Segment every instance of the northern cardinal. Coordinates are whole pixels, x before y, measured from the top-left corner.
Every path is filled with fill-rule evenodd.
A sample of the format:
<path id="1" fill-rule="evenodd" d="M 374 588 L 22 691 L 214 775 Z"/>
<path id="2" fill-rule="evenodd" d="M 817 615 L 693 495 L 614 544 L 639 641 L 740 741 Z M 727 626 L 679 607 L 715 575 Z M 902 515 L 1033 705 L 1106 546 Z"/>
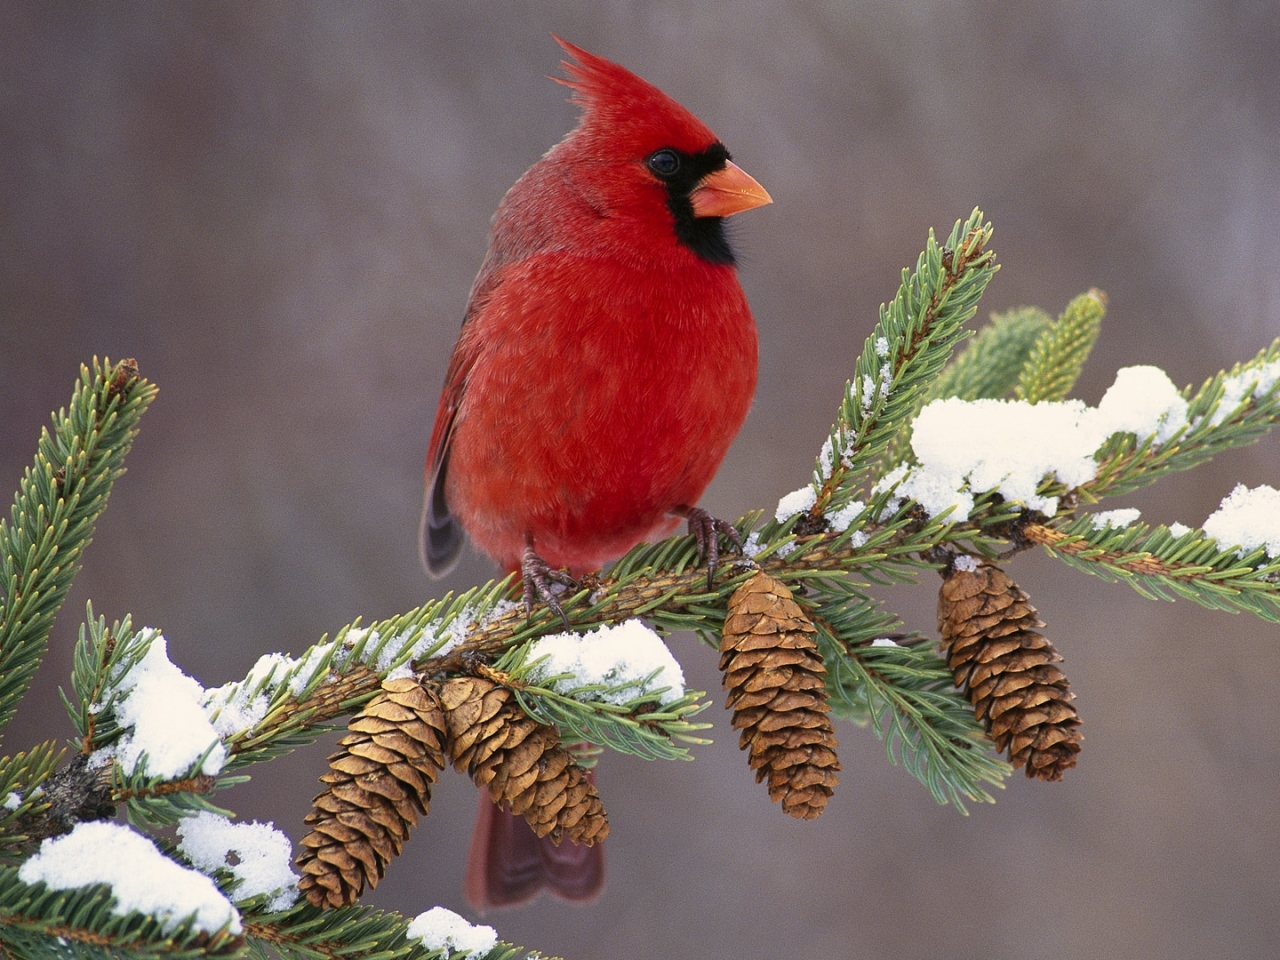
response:
<path id="1" fill-rule="evenodd" d="M 772 202 L 765 189 L 733 163 L 723 143 L 689 111 L 635 74 L 556 37 L 576 63 L 561 62 L 582 115 L 576 127 L 511 186 L 493 218 L 491 237 L 446 374 L 428 451 L 421 542 L 423 562 L 432 576 L 444 575 L 456 562 L 465 534 L 500 565 L 523 575 L 526 603 L 536 594 L 564 617 L 549 581 L 568 582 L 687 520 L 714 572 L 717 532 L 735 533 L 696 505 L 748 413 L 757 378 L 757 333 L 723 226 L 723 217 Z M 525 823 L 482 799 L 467 875 L 467 897 L 479 908 L 524 902 L 544 887 L 568 900 L 591 900 L 604 882 L 600 849 L 536 839 Z"/>

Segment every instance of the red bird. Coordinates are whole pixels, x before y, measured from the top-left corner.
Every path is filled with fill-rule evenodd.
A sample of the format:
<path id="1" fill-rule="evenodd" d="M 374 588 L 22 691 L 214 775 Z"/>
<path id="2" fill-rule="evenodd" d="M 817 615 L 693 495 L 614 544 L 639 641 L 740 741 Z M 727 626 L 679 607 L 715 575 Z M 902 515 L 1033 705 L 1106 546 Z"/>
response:
<path id="1" fill-rule="evenodd" d="M 429 574 L 443 576 L 457 560 L 465 534 L 505 569 L 522 571 L 527 604 L 536 594 L 564 617 L 548 581 L 567 582 L 616 558 L 641 541 L 661 539 L 685 518 L 715 571 L 717 533 L 736 533 L 696 506 L 748 412 L 757 378 L 757 333 L 723 226 L 723 217 L 772 202 L 765 190 L 731 161 L 725 146 L 693 114 L 647 82 L 612 62 L 556 38 L 576 63 L 561 63 L 582 115 L 577 126 L 511 186 L 494 216 L 488 252 L 472 288 L 461 331 L 448 367 L 427 456 L 421 552 Z M 545 886 L 566 899 L 586 900 L 598 893 L 604 877 L 599 849 L 537 841 L 525 824 L 482 799 L 467 875 L 467 896 L 479 907 L 524 902 Z"/>

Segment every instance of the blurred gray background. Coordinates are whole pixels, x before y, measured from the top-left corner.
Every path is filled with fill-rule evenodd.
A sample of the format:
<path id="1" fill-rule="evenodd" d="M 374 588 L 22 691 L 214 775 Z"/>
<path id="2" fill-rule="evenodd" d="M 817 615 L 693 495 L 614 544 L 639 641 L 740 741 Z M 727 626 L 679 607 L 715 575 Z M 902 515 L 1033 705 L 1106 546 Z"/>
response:
<path id="1" fill-rule="evenodd" d="M 1053 313 L 1090 285 L 1110 294 L 1110 317 L 1077 394 L 1095 404 L 1120 365 L 1154 362 L 1183 385 L 1252 355 L 1280 332 L 1280 274 L 1273 265 L 1280 199 L 1280 15 L 1272 0 L 984 3 L 736 0 L 611 3 L 130 4 L 8 3 L 0 7 L 0 492 L 14 489 L 50 410 L 66 403 L 79 364 L 95 355 L 132 356 L 161 389 L 53 637 L 51 653 L 4 749 L 72 731 L 56 699 L 84 607 L 163 629 L 174 661 L 209 687 L 237 677 L 264 651 L 298 651 L 358 616 L 380 618 L 490 577 L 490 566 L 473 553 L 444 584 L 427 582 L 415 556 L 422 462 L 436 399 L 493 209 L 514 179 L 572 126 L 551 31 L 625 64 L 682 101 L 708 123 L 777 201 L 734 222 L 745 284 L 761 330 L 761 378 L 755 408 L 703 504 L 724 517 L 767 506 L 805 481 L 863 339 L 932 225 L 942 233 L 978 204 L 992 217 L 1001 269 L 980 313 L 1036 302 Z M 753 781 L 722 710 L 712 709 L 715 742 L 686 765 L 605 757 L 599 779 L 612 822 L 608 892 L 585 909 L 548 902 L 490 917 L 502 937 L 566 957 L 1253 958 L 1274 954 L 1280 941 L 1279 737 L 1280 629 L 1254 620 L 1153 601 L 1028 553 L 1011 565 L 1065 657 L 1088 737 L 1080 764 L 1060 785 L 1012 780 L 995 803 L 961 817 L 888 762 L 870 731 L 841 726 L 842 785 L 821 821 L 791 822 Z M 461 776 L 446 774 L 427 818 L 370 902 L 412 914 L 438 903 L 463 910 L 459 887 L 476 793 Z M 1141 506 L 1148 521 L 1199 524 L 1236 482 L 1280 484 L 1280 444 L 1275 437 L 1111 506 Z M 261 769 L 253 783 L 219 798 L 245 818 L 272 819 L 297 839 L 327 752 L 321 744 Z M 936 578 L 891 595 L 911 628 L 933 630 Z M 693 684 L 720 695 L 713 653 L 680 636 L 672 643 Z"/>

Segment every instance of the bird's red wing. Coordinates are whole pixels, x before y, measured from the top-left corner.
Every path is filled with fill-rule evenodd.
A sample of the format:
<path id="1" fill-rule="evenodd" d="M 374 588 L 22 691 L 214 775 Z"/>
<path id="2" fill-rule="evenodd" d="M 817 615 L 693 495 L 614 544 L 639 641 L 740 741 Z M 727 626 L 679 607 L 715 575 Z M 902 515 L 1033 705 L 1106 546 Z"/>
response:
<path id="1" fill-rule="evenodd" d="M 464 535 L 461 526 L 450 510 L 445 493 L 449 451 L 457 415 L 463 401 L 467 381 L 479 353 L 477 339 L 469 334 L 472 320 L 480 305 L 496 285 L 496 280 L 489 281 L 489 273 L 483 269 L 476 282 L 459 337 L 449 362 L 427 453 L 425 471 L 426 486 L 420 528 L 420 555 L 425 568 L 432 577 L 444 576 L 454 566 L 461 551 Z"/>
<path id="2" fill-rule="evenodd" d="M 448 449 L 457 412 L 461 404 L 467 378 L 475 359 L 475 350 L 464 350 L 467 337 L 459 339 L 447 369 L 445 381 L 439 401 L 426 459 L 426 476 L 428 480 L 440 472 L 441 465 L 447 461 Z"/>

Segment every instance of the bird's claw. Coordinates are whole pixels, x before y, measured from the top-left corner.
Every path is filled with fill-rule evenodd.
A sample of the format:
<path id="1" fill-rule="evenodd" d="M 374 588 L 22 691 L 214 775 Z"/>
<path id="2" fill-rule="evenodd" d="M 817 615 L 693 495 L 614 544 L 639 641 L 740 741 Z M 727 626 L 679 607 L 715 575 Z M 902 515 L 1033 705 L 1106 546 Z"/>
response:
<path id="1" fill-rule="evenodd" d="M 718 534 L 723 534 L 729 537 L 738 551 L 742 552 L 743 544 L 739 534 L 735 527 L 728 522 L 715 517 L 702 508 L 696 507 L 680 506 L 673 512 L 687 520 L 688 530 L 695 538 L 700 556 L 705 558 L 708 570 L 708 590 L 711 590 L 720 555 Z"/>
<path id="2" fill-rule="evenodd" d="M 566 630 L 570 629 L 570 623 L 557 597 L 551 588 L 553 582 L 576 590 L 579 586 L 578 582 L 565 571 L 551 568 L 534 550 L 532 543 L 528 543 L 522 556 L 521 565 L 521 572 L 523 584 L 523 600 L 527 616 L 532 616 L 535 597 L 543 601 L 562 621 Z"/>

